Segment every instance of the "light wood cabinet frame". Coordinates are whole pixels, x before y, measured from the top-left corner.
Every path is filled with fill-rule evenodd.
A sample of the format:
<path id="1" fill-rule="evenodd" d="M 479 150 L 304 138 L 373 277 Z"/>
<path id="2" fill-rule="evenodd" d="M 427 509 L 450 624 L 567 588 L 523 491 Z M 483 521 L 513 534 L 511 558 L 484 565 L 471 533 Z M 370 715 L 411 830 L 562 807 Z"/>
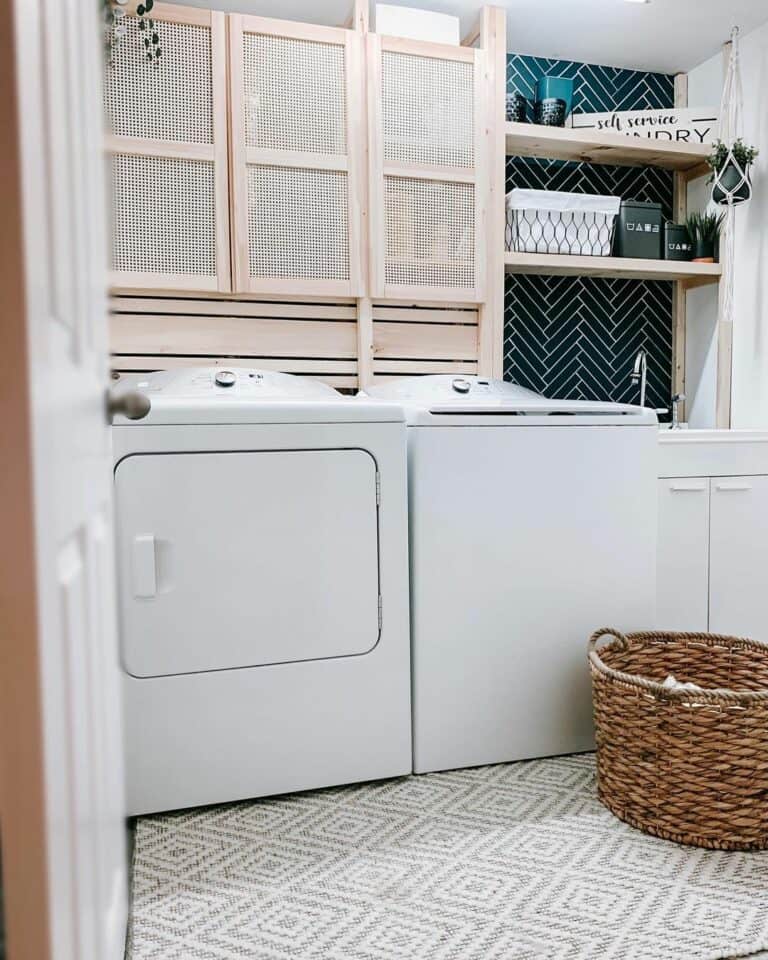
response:
<path id="1" fill-rule="evenodd" d="M 487 115 L 481 98 L 485 88 L 485 50 L 367 34 L 369 158 L 368 165 L 370 221 L 370 291 L 373 298 L 428 300 L 456 303 L 476 303 L 483 300 L 485 284 L 484 268 L 486 248 L 486 192 L 484 185 L 488 175 L 487 145 L 483 134 Z M 385 160 L 382 100 L 383 96 L 382 55 L 388 51 L 432 60 L 471 63 L 473 71 L 474 123 L 473 141 L 474 164 L 469 167 Z M 415 179 L 438 183 L 469 184 L 474 187 L 474 262 L 473 267 L 474 285 L 466 287 L 387 283 L 385 274 L 387 235 L 385 184 L 387 178 Z M 414 258 L 414 266 L 420 261 Z"/>
<path id="2" fill-rule="evenodd" d="M 120 371 L 163 369 L 181 365 L 236 362 L 320 377 L 340 388 L 364 387 L 382 378 L 433 373 L 501 375 L 503 345 L 504 105 L 506 43 L 504 10 L 484 7 L 470 48 L 376 36 L 368 32 L 366 0 L 355 0 L 351 29 L 324 27 L 253 16 L 212 14 L 208 11 L 159 4 L 156 9 L 178 22 L 216 24 L 216 147 L 111 137 L 108 148 L 147 155 L 217 159 L 217 215 L 223 215 L 231 284 L 220 286 L 191 277 L 121 276 L 114 292 L 130 295 L 113 299 L 113 369 Z M 282 38 L 333 44 L 344 50 L 344 92 L 346 99 L 346 150 L 340 154 L 250 147 L 246 143 L 243 35 L 249 32 Z M 250 276 L 247 193 L 248 164 L 346 173 L 348 189 L 349 279 L 344 281 Z M 474 167 L 383 161 L 380 49 L 471 64 L 474 99 Z M 471 185 L 474 189 L 474 285 L 470 288 L 384 285 L 384 175 L 415 180 Z M 285 144 L 301 148 L 301 139 L 286 138 Z"/>
<path id="3" fill-rule="evenodd" d="M 111 288 L 116 292 L 125 291 L 228 292 L 232 290 L 230 260 L 227 106 L 227 70 L 226 15 L 215 11 L 179 6 L 169 3 L 156 3 L 151 14 L 157 22 L 206 27 L 211 32 L 211 63 L 213 144 L 200 144 L 108 134 L 105 146 L 109 154 L 212 162 L 214 166 L 214 215 L 216 276 L 174 273 L 111 271 L 109 276 Z"/>
<path id="4" fill-rule="evenodd" d="M 364 296 L 365 286 L 362 252 L 363 240 L 361 195 L 363 191 L 362 168 L 364 153 L 364 125 L 360 92 L 364 82 L 362 39 L 359 33 L 341 28 L 317 26 L 268 18 L 232 14 L 229 19 L 230 181 L 234 290 L 239 293 L 257 294 L 339 296 Z M 243 57 L 243 37 L 249 33 L 338 46 L 344 51 L 344 88 L 346 121 L 346 154 L 247 147 Z M 349 259 L 349 278 L 343 279 L 250 276 L 247 171 L 252 164 L 312 171 L 343 171 L 346 176 L 347 198 L 347 228 Z"/>

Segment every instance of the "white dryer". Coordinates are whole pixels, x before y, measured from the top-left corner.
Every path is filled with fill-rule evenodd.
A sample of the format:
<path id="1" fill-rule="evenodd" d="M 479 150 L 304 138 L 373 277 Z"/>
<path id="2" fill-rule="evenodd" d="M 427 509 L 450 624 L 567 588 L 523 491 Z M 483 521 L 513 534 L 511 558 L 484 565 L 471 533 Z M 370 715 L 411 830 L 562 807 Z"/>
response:
<path id="1" fill-rule="evenodd" d="M 411 771 L 405 426 L 401 407 L 344 398 L 324 384 L 269 371 L 204 368 L 126 377 L 115 388 L 116 395 L 139 390 L 152 404 L 143 420 L 116 419 L 113 427 L 121 648 L 124 677 L 128 811 L 137 814 L 399 775 Z"/>
<path id="2" fill-rule="evenodd" d="M 408 421 L 414 736 L 414 770 L 424 772 L 588 750 L 593 747 L 591 696 L 586 651 L 589 633 L 607 623 L 622 629 L 648 629 L 655 621 L 655 542 L 657 419 L 652 411 L 620 404 L 549 400 L 511 384 L 474 377 L 431 376 L 401 380 L 371 389 L 369 394 L 405 405 Z"/>

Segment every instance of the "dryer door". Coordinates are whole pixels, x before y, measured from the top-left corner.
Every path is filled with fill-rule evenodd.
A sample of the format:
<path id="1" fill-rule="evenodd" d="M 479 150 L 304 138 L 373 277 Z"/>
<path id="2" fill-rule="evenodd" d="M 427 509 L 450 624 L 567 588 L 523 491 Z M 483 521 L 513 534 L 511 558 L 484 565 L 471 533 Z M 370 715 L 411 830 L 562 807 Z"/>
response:
<path id="1" fill-rule="evenodd" d="M 134 676 L 149 677 L 364 654 L 377 644 L 379 629 L 378 525 L 375 460 L 361 449 L 131 455 L 120 462 L 115 471 L 119 548 L 122 651 L 125 669 Z"/>

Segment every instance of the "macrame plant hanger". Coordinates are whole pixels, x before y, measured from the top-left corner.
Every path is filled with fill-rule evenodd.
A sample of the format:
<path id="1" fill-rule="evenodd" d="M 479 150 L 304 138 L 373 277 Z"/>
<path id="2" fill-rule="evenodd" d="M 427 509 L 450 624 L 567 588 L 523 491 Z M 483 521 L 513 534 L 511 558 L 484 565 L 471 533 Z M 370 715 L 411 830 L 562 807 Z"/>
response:
<path id="1" fill-rule="evenodd" d="M 724 83 L 720 112 L 720 138 L 728 149 L 726 160 L 713 176 L 712 195 L 721 206 L 725 206 L 724 241 L 721 245 L 725 252 L 725 257 L 721 255 L 722 271 L 720 290 L 720 303 L 721 323 L 732 323 L 734 306 L 734 264 L 735 240 L 734 207 L 751 198 L 752 188 L 747 164 L 744 169 L 734 155 L 734 143 L 741 135 L 743 96 L 738 43 L 739 27 L 734 27 L 731 32 L 730 55 Z M 727 187 L 724 181 L 725 174 L 729 169 L 736 172 L 738 179 Z"/>

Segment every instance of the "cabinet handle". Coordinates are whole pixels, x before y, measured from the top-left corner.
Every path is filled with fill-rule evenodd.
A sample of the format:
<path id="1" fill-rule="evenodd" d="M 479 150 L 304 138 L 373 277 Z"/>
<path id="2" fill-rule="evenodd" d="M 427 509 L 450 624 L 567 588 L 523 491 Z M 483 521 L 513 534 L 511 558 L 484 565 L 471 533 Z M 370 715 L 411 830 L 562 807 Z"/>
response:
<path id="1" fill-rule="evenodd" d="M 150 598 L 155 597 L 157 591 L 155 557 L 155 539 L 153 535 L 136 535 L 132 543 L 132 566 L 134 594 L 135 598 Z"/>
<path id="2" fill-rule="evenodd" d="M 716 490 L 724 492 L 731 492 L 748 491 L 752 489 L 752 485 L 745 482 L 733 482 L 729 483 L 720 483 L 716 484 Z"/>
<path id="3" fill-rule="evenodd" d="M 707 488 L 705 483 L 671 483 L 669 487 L 671 492 L 705 492 Z"/>

